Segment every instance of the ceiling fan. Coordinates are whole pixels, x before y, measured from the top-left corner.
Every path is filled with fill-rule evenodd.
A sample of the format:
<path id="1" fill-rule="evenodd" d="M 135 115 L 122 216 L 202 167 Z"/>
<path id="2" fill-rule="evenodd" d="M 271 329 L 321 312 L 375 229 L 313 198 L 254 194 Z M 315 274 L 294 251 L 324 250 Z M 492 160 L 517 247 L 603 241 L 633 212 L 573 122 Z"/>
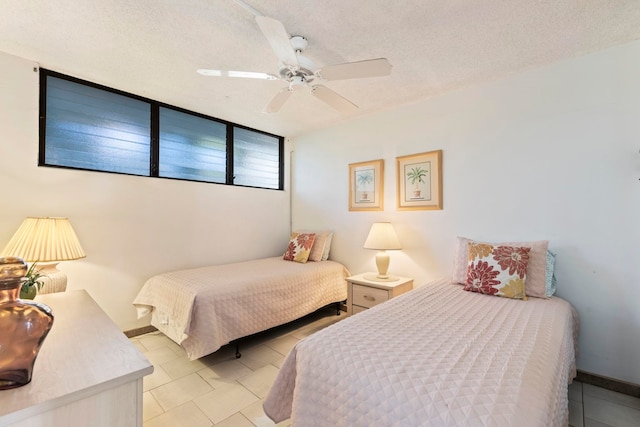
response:
<path id="1" fill-rule="evenodd" d="M 308 45 L 307 39 L 301 35 L 289 36 L 282 23 L 275 19 L 257 14 L 254 19 L 281 63 L 277 74 L 237 71 L 226 71 L 206 69 L 197 69 L 198 73 L 208 76 L 219 76 L 273 80 L 282 80 L 288 83 L 287 87 L 281 89 L 270 101 L 265 107 L 264 112 L 275 113 L 279 111 L 294 91 L 304 88 L 310 88 L 312 95 L 342 113 L 348 113 L 357 110 L 358 106 L 329 88 L 316 82 L 387 76 L 391 73 L 392 66 L 386 58 L 381 58 L 326 66 L 321 68 L 316 68 L 315 64 L 303 54 Z"/>

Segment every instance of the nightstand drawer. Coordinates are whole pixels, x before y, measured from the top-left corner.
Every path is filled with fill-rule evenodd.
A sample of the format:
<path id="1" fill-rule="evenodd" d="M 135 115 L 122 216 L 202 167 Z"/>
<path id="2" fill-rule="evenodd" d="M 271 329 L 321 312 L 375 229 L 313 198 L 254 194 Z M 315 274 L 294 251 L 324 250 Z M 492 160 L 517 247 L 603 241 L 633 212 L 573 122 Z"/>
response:
<path id="1" fill-rule="evenodd" d="M 365 273 L 353 276 L 347 278 L 348 293 L 347 306 L 347 311 L 348 315 L 356 314 L 383 302 L 409 291 L 413 288 L 413 280 L 405 277 L 397 277 L 387 280 L 379 280 L 375 279 L 376 273 Z"/>
<path id="2" fill-rule="evenodd" d="M 355 284 L 353 284 L 353 305 L 356 305 L 369 308 L 388 300 L 389 298 L 389 294 L 387 290 L 374 288 Z"/>

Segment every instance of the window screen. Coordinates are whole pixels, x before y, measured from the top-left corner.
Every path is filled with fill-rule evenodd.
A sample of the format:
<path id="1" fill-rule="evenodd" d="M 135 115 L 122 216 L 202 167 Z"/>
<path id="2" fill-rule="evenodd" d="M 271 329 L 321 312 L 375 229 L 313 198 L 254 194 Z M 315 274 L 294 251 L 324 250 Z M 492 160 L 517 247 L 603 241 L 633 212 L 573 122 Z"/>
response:
<path id="1" fill-rule="evenodd" d="M 150 108 L 149 103 L 107 91 L 53 77 L 47 76 L 45 164 L 57 166 L 141 175 L 149 175 L 150 165 Z"/>

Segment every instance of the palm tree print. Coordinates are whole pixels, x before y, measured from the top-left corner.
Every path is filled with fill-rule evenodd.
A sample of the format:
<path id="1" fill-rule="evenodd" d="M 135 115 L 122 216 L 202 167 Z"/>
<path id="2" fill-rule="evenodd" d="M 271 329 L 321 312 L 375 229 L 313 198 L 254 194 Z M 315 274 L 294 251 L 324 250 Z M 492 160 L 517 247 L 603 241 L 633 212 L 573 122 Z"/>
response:
<path id="1" fill-rule="evenodd" d="M 373 171 L 371 170 L 365 170 L 363 171 L 358 171 L 357 176 L 357 181 L 359 186 L 365 186 L 373 182 Z"/>
<path id="2" fill-rule="evenodd" d="M 370 184 L 372 184 L 374 180 L 373 170 L 370 169 L 366 170 L 356 171 L 356 182 L 357 187 L 361 192 L 361 200 L 368 200 L 368 195 L 367 190 Z"/>
<path id="3" fill-rule="evenodd" d="M 418 188 L 418 184 L 426 182 L 422 179 L 427 175 L 428 172 L 429 171 L 418 166 L 411 169 L 411 170 L 408 174 L 407 172 L 407 177 L 411 183 L 412 184 L 416 186 L 416 191 Z"/>
<path id="4" fill-rule="evenodd" d="M 410 172 L 407 173 L 407 178 L 412 185 L 414 185 L 414 197 L 420 197 L 420 184 L 424 184 L 425 182 L 424 178 L 428 175 L 429 172 L 428 169 L 425 169 L 420 166 L 416 166 L 411 168 Z"/>

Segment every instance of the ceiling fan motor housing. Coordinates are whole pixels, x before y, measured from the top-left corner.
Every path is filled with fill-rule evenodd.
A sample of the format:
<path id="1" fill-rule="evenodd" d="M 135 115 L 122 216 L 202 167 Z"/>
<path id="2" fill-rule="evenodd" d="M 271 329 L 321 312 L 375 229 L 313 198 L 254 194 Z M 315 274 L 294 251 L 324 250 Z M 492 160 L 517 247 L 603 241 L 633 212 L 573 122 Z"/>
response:
<path id="1" fill-rule="evenodd" d="M 308 46 L 308 40 L 303 36 L 297 35 L 290 37 L 290 41 L 293 48 L 296 52 L 303 52 Z"/>
<path id="2" fill-rule="evenodd" d="M 309 83 L 315 79 L 315 63 L 307 57 L 303 55 L 303 51 L 307 48 L 308 42 L 306 38 L 302 36 L 292 36 L 290 40 L 291 44 L 295 51 L 298 61 L 298 65 L 281 64 L 279 71 L 280 77 L 293 85 L 300 84 L 299 79 L 293 79 L 300 76 L 304 82 Z"/>

